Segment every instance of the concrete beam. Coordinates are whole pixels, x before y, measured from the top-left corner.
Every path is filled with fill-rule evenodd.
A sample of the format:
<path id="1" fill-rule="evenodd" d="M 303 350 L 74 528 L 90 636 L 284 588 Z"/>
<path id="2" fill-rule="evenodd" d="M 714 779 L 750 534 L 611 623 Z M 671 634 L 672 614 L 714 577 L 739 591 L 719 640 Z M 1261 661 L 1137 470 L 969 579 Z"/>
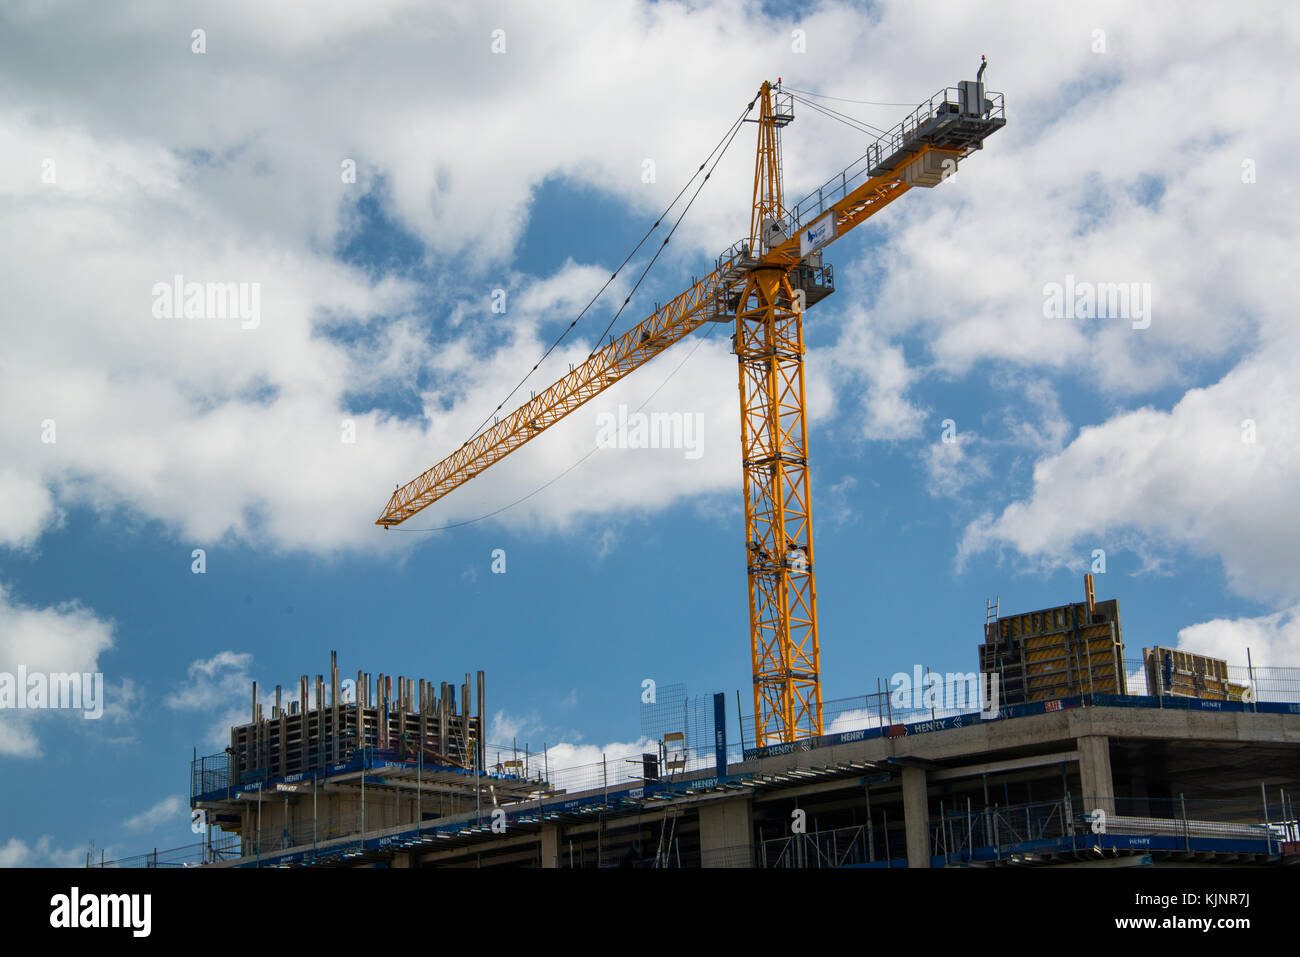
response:
<path id="1" fill-rule="evenodd" d="M 991 762 L 954 768 L 948 768 L 929 772 L 929 780 L 934 782 L 976 776 L 1055 765 L 1065 762 L 1076 762 L 1080 760 L 1079 751 L 1072 751 Z"/>
<path id="2" fill-rule="evenodd" d="M 889 793 L 888 789 L 897 789 L 898 783 L 897 778 L 886 781 L 861 776 L 849 777 L 828 778 L 817 783 L 793 787 L 770 788 L 754 792 L 754 802 L 760 804 L 811 796 L 827 792 L 840 791 L 846 788 L 861 789 L 870 781 L 875 793 Z"/>
<path id="3" fill-rule="evenodd" d="M 507 848 L 534 848 L 528 852 L 535 855 L 540 836 L 537 832 L 528 832 L 512 837 L 497 836 L 492 842 L 476 842 L 443 849 L 418 852 L 418 858 L 422 866 L 435 866 L 439 864 L 463 858 L 487 854 L 495 854 Z"/>
<path id="4" fill-rule="evenodd" d="M 918 767 L 904 767 L 902 771 L 903 796 L 908 866 L 912 868 L 928 868 L 930 864 L 930 847 L 927 787 L 927 771 Z"/>
<path id="5" fill-rule="evenodd" d="M 1140 854 L 1128 853 L 1121 857 L 1101 859 L 1093 861 L 1067 862 L 1054 865 L 1057 867 L 1072 868 L 1125 868 L 1150 866 L 1152 862 L 1152 854 Z"/>

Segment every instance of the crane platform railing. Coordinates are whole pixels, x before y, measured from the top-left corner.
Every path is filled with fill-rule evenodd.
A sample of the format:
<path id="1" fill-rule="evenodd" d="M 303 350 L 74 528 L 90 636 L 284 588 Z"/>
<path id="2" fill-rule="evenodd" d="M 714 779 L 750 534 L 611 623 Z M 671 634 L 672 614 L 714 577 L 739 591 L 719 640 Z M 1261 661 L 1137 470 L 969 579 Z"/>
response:
<path id="1" fill-rule="evenodd" d="M 896 181 L 911 158 L 927 147 L 954 152 L 962 159 L 979 147 L 985 138 L 1005 124 L 1004 94 L 996 92 L 985 93 L 979 113 L 963 112 L 960 87 L 946 87 L 922 103 L 899 123 L 873 141 L 864 154 L 785 211 L 779 225 L 786 237 L 793 237 L 832 209 L 845 212 L 839 207 L 874 180 L 881 181 L 877 186 Z M 728 293 L 738 293 L 748 272 L 772 259 L 787 265 L 799 257 L 791 252 L 797 244 L 789 239 L 782 245 L 792 247 L 780 255 L 753 249 L 749 237 L 735 242 L 716 259 L 716 273 Z"/>
<path id="2" fill-rule="evenodd" d="M 781 224 L 787 235 L 793 236 L 873 178 L 893 172 L 922 144 L 960 147 L 963 156 L 976 149 L 985 137 L 1005 124 L 1004 94 L 997 92 L 985 93 L 982 113 L 978 117 L 961 113 L 960 89 L 956 87 L 945 87 L 922 103 L 904 119 L 871 143 L 864 154 L 816 189 L 812 190 L 791 207 Z"/>

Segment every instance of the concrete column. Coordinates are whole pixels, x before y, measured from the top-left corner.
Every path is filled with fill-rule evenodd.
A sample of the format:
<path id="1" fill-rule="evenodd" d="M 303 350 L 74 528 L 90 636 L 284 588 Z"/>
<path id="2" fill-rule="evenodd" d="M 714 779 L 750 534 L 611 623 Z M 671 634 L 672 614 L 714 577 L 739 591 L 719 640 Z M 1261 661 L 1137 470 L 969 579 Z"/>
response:
<path id="1" fill-rule="evenodd" d="M 398 852 L 393 855 L 390 865 L 391 868 L 412 868 L 412 858 L 411 854 Z"/>
<path id="2" fill-rule="evenodd" d="M 1152 816 L 1151 805 L 1151 797 L 1147 783 L 1147 767 L 1140 763 L 1131 767 L 1131 776 L 1130 785 L 1131 793 L 1137 796 L 1141 796 L 1139 801 L 1132 807 L 1130 813 L 1141 816 Z"/>
<path id="3" fill-rule="evenodd" d="M 701 867 L 723 867 L 744 868 L 754 866 L 752 808 L 750 797 L 711 800 L 699 804 L 699 814 Z"/>
<path id="4" fill-rule="evenodd" d="M 924 768 L 904 767 L 902 771 L 902 785 L 908 866 L 912 868 L 929 868 L 931 855 L 929 828 L 927 788 L 927 774 Z"/>
<path id="5" fill-rule="evenodd" d="M 544 824 L 541 829 L 540 842 L 541 868 L 552 869 L 558 867 L 559 850 L 561 837 L 560 826 L 553 824 Z"/>
<path id="6" fill-rule="evenodd" d="M 1080 757 L 1080 771 L 1083 799 L 1086 805 L 1085 813 L 1099 808 L 1109 814 L 1115 814 L 1113 779 L 1109 751 L 1109 738 L 1104 735 L 1088 735 L 1077 738 L 1077 746 Z"/>

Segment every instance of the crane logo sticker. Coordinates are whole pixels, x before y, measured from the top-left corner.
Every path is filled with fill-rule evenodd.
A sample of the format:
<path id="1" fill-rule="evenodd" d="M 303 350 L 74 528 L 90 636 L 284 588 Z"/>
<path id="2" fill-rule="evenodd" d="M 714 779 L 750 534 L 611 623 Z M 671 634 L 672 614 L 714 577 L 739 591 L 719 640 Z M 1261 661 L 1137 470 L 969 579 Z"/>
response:
<path id="1" fill-rule="evenodd" d="M 833 211 L 827 213 L 811 225 L 800 232 L 800 253 L 801 259 L 837 237 L 835 215 Z"/>

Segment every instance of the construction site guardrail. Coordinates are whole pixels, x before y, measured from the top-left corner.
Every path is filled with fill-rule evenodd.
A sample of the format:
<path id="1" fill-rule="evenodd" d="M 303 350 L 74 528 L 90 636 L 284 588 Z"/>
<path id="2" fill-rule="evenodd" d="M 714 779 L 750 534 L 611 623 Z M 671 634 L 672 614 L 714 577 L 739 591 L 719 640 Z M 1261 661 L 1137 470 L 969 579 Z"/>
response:
<path id="1" fill-rule="evenodd" d="M 883 676 L 877 679 L 878 692 L 823 701 L 823 733 L 828 734 L 954 717 L 978 711 L 981 706 L 977 691 L 980 677 L 977 672 L 957 673 L 934 671 L 922 665 L 920 674 L 924 682 L 933 674 L 939 681 L 933 704 L 928 703 L 920 690 L 902 692 Z M 1250 690 L 1245 707 L 1258 703 L 1300 703 L 1300 667 L 1279 666 L 1259 667 L 1228 665 L 1228 681 Z M 1126 658 L 1123 662 L 1129 697 L 1152 696 L 1157 707 L 1178 705 L 1167 695 L 1154 695 L 1148 687 L 1143 660 Z M 744 715 L 741 720 L 741 735 L 746 747 L 754 747 L 754 715 Z"/>

